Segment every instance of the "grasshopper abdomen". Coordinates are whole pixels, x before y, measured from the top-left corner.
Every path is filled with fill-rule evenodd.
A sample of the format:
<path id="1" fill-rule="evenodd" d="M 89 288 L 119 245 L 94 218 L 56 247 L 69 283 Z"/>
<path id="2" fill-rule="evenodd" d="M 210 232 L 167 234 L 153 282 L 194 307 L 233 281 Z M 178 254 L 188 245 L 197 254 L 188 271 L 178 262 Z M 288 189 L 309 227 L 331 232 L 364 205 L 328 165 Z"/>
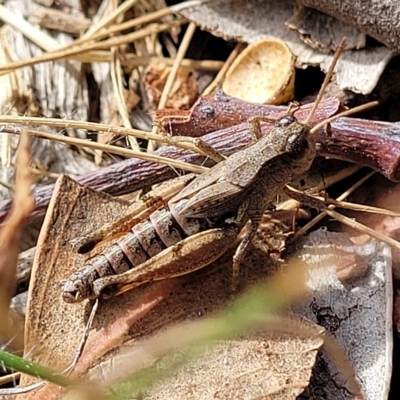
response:
<path id="1" fill-rule="evenodd" d="M 210 228 L 212 223 L 206 220 L 201 220 L 194 218 L 185 218 L 180 215 L 180 211 L 188 200 L 183 199 L 176 203 L 172 200 L 168 206 L 164 206 L 155 211 L 147 218 L 132 227 L 131 231 L 125 234 L 101 253 L 88 260 L 82 270 L 72 275 L 65 284 L 63 290 L 63 297 L 65 301 L 71 303 L 97 297 L 92 290 L 93 283 L 100 278 L 123 273 L 142 264 L 167 248 L 173 246 L 189 236 Z"/>

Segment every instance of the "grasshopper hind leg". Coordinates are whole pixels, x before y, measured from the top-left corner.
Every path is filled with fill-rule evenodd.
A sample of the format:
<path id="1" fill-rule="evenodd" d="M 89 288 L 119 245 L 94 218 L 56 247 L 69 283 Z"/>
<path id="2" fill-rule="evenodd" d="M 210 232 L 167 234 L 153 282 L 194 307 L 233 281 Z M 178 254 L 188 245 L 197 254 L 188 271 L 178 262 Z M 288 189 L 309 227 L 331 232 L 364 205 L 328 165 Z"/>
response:
<path id="1" fill-rule="evenodd" d="M 129 270 L 124 273 L 117 275 L 105 276 L 93 282 L 93 291 L 94 297 L 98 297 L 103 296 L 103 293 L 109 294 L 109 290 L 118 295 L 149 282 L 156 281 L 183 276 L 205 267 L 216 260 L 223 255 L 228 248 L 234 243 L 237 236 L 237 230 L 234 228 L 225 227 L 212 229 L 191 236 L 166 249 L 153 257 L 134 269 Z"/>

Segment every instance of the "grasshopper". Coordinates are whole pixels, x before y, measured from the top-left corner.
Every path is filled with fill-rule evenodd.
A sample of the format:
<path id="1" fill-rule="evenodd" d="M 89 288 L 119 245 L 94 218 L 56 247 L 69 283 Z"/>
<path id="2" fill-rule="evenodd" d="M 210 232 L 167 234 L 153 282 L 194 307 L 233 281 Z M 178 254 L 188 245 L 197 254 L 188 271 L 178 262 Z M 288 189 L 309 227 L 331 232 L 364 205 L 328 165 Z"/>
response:
<path id="1" fill-rule="evenodd" d="M 277 121 L 269 136 L 262 138 L 260 123 L 267 118 L 255 117 L 249 121 L 250 132 L 256 141 L 247 148 L 232 155 L 200 176 L 189 175 L 165 183 L 131 206 L 122 218 L 98 231 L 75 239 L 73 244 L 81 252 L 86 252 L 99 242 L 121 236 L 100 254 L 89 259 L 84 268 L 71 276 L 64 285 L 62 293 L 64 301 L 71 303 L 103 296 L 119 294 L 148 282 L 181 276 L 205 267 L 222 256 L 235 241 L 246 224 L 250 224 L 234 255 L 232 286 L 236 287 L 240 264 L 256 233 L 264 212 L 279 193 L 286 190 L 287 184 L 310 168 L 316 154 L 314 133 L 320 126 L 311 128 L 309 124 L 332 74 L 335 63 L 344 45 L 343 40 L 337 51 L 314 106 L 305 122 L 299 122 L 291 113 Z"/>

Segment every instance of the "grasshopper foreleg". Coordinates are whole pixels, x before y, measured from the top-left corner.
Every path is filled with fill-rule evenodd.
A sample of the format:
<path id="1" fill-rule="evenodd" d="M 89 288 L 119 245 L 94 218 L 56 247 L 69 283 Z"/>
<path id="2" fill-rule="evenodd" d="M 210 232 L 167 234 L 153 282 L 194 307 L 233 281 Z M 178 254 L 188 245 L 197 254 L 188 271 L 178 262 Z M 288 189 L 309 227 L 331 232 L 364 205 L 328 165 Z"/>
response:
<path id="1" fill-rule="evenodd" d="M 250 196 L 239 208 L 236 217 L 228 222 L 230 222 L 237 226 L 237 229 L 244 226 L 247 220 L 251 221 L 250 225 L 247 229 L 245 235 L 237 248 L 233 257 L 232 270 L 232 291 L 235 291 L 237 287 L 240 268 L 240 264 L 245 256 L 250 245 L 259 227 L 263 214 L 262 198 L 258 196 Z"/>

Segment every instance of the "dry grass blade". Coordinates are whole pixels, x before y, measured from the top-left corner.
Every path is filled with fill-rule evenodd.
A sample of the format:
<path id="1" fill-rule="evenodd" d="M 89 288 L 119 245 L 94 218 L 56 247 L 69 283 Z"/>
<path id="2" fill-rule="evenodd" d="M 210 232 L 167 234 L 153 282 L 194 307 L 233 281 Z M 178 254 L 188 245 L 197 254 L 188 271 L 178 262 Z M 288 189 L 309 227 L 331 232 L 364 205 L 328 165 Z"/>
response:
<path id="1" fill-rule="evenodd" d="M 344 208 L 349 210 L 360 211 L 367 213 L 371 213 L 395 217 L 400 217 L 400 214 L 396 212 L 389 210 L 377 207 L 370 206 L 361 204 L 352 203 L 344 201 L 340 201 L 331 199 L 327 199 L 325 203 L 332 205 L 336 207 Z"/>
<path id="2" fill-rule="evenodd" d="M 307 124 L 310 122 L 312 117 L 316 111 L 317 107 L 321 100 L 326 88 L 332 77 L 334 70 L 334 69 L 341 54 L 344 49 L 344 47 L 346 42 L 346 38 L 342 38 L 342 39 L 337 48 L 334 55 L 329 68 L 326 74 L 323 82 L 318 94 L 317 98 L 311 111 L 305 122 Z"/>
<path id="3" fill-rule="evenodd" d="M 186 30 L 184 37 L 180 46 L 179 47 L 175 60 L 164 87 L 161 96 L 158 106 L 158 109 L 162 109 L 166 106 L 171 90 L 176 78 L 181 62 L 185 55 L 189 46 L 191 40 L 196 29 L 196 25 L 192 21 Z M 155 144 L 153 141 L 149 141 L 147 151 L 151 151 L 155 149 Z M 158 130 L 158 126 L 154 125 L 151 133 L 157 134 Z"/>
<path id="4" fill-rule="evenodd" d="M 35 43 L 42 48 L 47 51 L 53 51 L 59 48 L 58 42 L 41 30 L 36 28 L 23 18 L 12 13 L 7 8 L 0 4 L 0 19 L 6 23 L 12 26 L 16 29 L 21 31 L 28 39 Z"/>
<path id="5" fill-rule="evenodd" d="M 16 69 L 31 66 L 41 62 L 52 61 L 66 58 L 92 50 L 101 49 L 107 49 L 111 47 L 126 44 L 148 36 L 169 30 L 171 27 L 181 25 L 187 21 L 183 19 L 181 19 L 167 24 L 160 24 L 156 26 L 150 26 L 134 32 L 124 35 L 104 40 L 100 42 L 90 43 L 84 46 L 75 46 L 71 48 L 54 51 L 55 52 L 46 53 L 40 56 L 29 59 L 30 60 L 19 61 L 0 68 L 0 74 L 8 74 Z"/>
<path id="6" fill-rule="evenodd" d="M 323 206 L 324 201 L 320 199 L 314 198 L 319 204 L 317 207 L 323 212 L 298 231 L 293 238 L 294 239 L 302 234 L 313 225 L 320 220 L 326 215 L 331 217 L 347 226 L 360 232 L 365 233 L 374 238 L 385 243 L 394 249 L 399 250 L 400 252 L 400 242 L 394 239 L 364 225 L 333 210 L 335 205 L 331 204 L 329 207 Z M 361 211 L 365 211 L 387 215 L 397 216 L 397 213 L 373 207 L 363 206 L 350 203 L 350 209 Z M 304 192 L 299 191 L 295 189 L 291 189 L 293 193 L 298 193 L 304 196 Z M 347 204 L 343 202 L 342 205 L 344 206 Z M 340 206 L 340 201 L 337 206 Z"/>
<path id="7" fill-rule="evenodd" d="M 163 63 L 168 66 L 172 66 L 175 60 L 168 57 L 146 56 L 138 56 L 134 54 L 126 53 L 120 62 L 123 67 L 134 68 L 140 66 L 145 67 L 152 63 L 158 62 Z M 180 66 L 189 67 L 193 69 L 202 71 L 205 70 L 218 72 L 224 64 L 222 61 L 206 60 L 183 59 Z M 111 62 L 113 57 L 112 53 L 108 51 L 90 51 L 86 53 L 72 58 L 88 63 L 93 62 Z"/>
<path id="8" fill-rule="evenodd" d="M 170 138 L 144 131 L 103 124 L 62 119 L 52 118 L 22 117 L 23 116 L 16 117 L 4 115 L 0 117 L 0 124 L 18 123 L 36 125 L 43 125 L 60 128 L 72 128 L 111 133 L 124 136 L 133 136 L 148 140 L 154 140 L 160 142 L 170 144 Z M 202 173 L 208 170 L 208 168 L 168 158 L 115 146 L 102 144 L 82 139 L 72 138 L 60 135 L 30 130 L 26 130 L 30 135 L 45 139 L 48 139 L 63 143 L 94 149 L 130 157 L 135 157 L 144 160 L 165 164 L 175 168 L 197 173 Z M 3 132 L 18 134 L 21 133 L 16 129 L 11 129 L 8 127 L 2 129 Z"/>
<path id="9" fill-rule="evenodd" d="M 372 176 L 376 173 L 372 171 L 365 176 L 359 180 L 335 200 L 340 201 L 341 201 L 345 199 L 365 182 Z M 314 218 L 301 228 L 295 233 L 294 238 L 296 238 L 302 235 L 323 219 L 326 215 L 326 212 L 322 212 Z M 329 208 L 334 208 L 334 206 L 330 206 Z"/>
<path id="10" fill-rule="evenodd" d="M 78 46 L 82 46 L 86 43 L 91 42 L 98 42 L 106 37 L 108 37 L 138 26 L 155 21 L 162 17 L 181 10 L 185 8 L 208 2 L 208 0 L 202 0 L 188 1 L 171 7 L 167 7 L 131 20 L 126 21 L 118 24 L 113 23 L 111 27 L 103 28 L 112 22 L 121 14 L 131 7 L 137 0 L 129 2 L 126 2 L 121 5 L 97 25 L 90 29 L 82 36 L 72 43 L 61 48 L 58 42 L 41 30 L 36 28 L 24 19 L 11 13 L 8 9 L 0 4 L 0 19 L 9 24 L 21 32 L 34 43 L 48 52 L 55 52 L 59 53 Z M 145 66 L 154 60 L 165 62 L 167 64 L 173 64 L 174 60 L 167 58 L 160 59 L 159 57 L 141 57 L 131 54 L 126 54 L 122 63 L 125 66 L 129 65 L 131 67 L 139 65 Z M 108 62 L 112 61 L 112 53 L 103 51 L 91 51 L 74 56 L 72 53 L 71 57 L 85 62 Z M 185 66 L 191 66 L 196 69 L 219 70 L 223 63 L 218 61 L 196 60 L 183 60 Z M 6 68 L 10 68 L 10 63 Z"/>
<path id="11" fill-rule="evenodd" d="M 138 158 L 139 159 L 168 165 L 172 167 L 196 173 L 201 173 L 207 171 L 208 167 L 203 167 L 180 161 L 156 155 L 115 146 L 93 142 L 83 139 L 78 139 L 36 131 L 27 131 L 30 135 L 41 138 L 53 140 L 59 142 L 93 149 L 115 154 L 119 154 L 125 156 Z"/>
<path id="12" fill-rule="evenodd" d="M 81 39 L 87 39 L 91 37 L 92 35 L 113 22 L 121 15 L 122 15 L 127 11 L 134 6 L 134 5 L 139 0 L 130 0 L 123 3 L 116 8 L 108 15 L 107 15 L 102 19 L 94 26 L 89 29 L 83 36 Z"/>
<path id="13" fill-rule="evenodd" d="M 117 126 L 91 122 L 71 120 L 70 119 L 48 118 L 35 117 L 0 115 L 0 125 L 6 125 L 14 123 L 17 124 L 23 124 L 39 126 L 46 126 L 64 129 L 83 129 L 96 132 L 96 131 L 100 132 L 115 133 L 116 135 L 127 136 L 131 135 L 141 139 L 158 141 L 164 143 L 170 143 L 169 139 L 162 136 L 153 134 L 150 132 L 134 129 L 129 129 Z"/>
<path id="14" fill-rule="evenodd" d="M 172 7 L 168 7 L 138 18 L 115 25 L 107 29 L 101 29 L 110 24 L 119 15 L 127 10 L 128 6 L 133 4 L 136 1 L 125 2 L 111 14 L 97 25 L 91 29 L 84 35 L 73 43 L 60 49 L 27 60 L 14 62 L 0 68 L 0 74 L 9 73 L 16 69 L 30 66 L 38 63 L 72 57 L 85 57 L 85 53 L 91 50 L 106 49 L 124 44 L 129 43 L 144 37 L 168 30 L 172 27 L 178 25 L 185 23 L 186 19 L 182 18 L 171 23 L 145 27 L 134 32 L 103 40 L 102 39 L 109 36 L 134 27 L 157 20 L 163 16 L 175 13 L 185 8 L 203 4 L 210 0 L 195 0 L 185 2 L 176 5 Z M 50 42 L 46 50 L 51 50 L 55 43 Z M 43 36 L 42 43 L 46 43 L 46 35 L 40 34 Z"/>
<path id="15" fill-rule="evenodd" d="M 243 48 L 243 44 L 242 43 L 238 43 L 233 50 L 226 61 L 225 62 L 220 68 L 216 76 L 212 82 L 206 87 L 202 94 L 204 95 L 208 95 L 214 92 L 221 84 L 224 79 L 228 69 L 229 69 L 231 65 L 234 61 Z"/>
<path id="16" fill-rule="evenodd" d="M 3 321 L 0 325 L 0 336 L 11 338 L 15 337 L 21 349 L 23 342 L 23 326 L 13 326 L 12 321 L 9 320 L 9 305 L 15 289 L 15 279 L 18 256 L 20 249 L 20 239 L 26 220 L 34 209 L 34 202 L 30 188 L 31 184 L 30 159 L 30 138 L 26 133 L 22 133 L 18 153 L 16 164 L 16 178 L 14 202 L 10 212 L 0 233 L 0 320 Z"/>
<path id="17" fill-rule="evenodd" d="M 316 132 L 322 127 L 326 125 L 331 122 L 343 117 L 365 111 L 371 108 L 375 107 L 379 105 L 379 101 L 372 101 L 342 112 L 331 117 L 326 119 L 312 127 L 311 131 L 312 133 Z"/>
<path id="18" fill-rule="evenodd" d="M 119 24 L 113 24 L 109 27 L 98 32 L 102 27 L 106 26 L 116 18 L 120 13 L 125 11 L 123 7 L 129 3 L 124 3 L 119 7 L 108 17 L 103 20 L 97 25 L 86 32 L 81 38 L 77 39 L 73 45 L 83 44 L 88 41 L 103 39 L 105 37 L 126 30 L 131 29 L 137 26 L 152 22 L 160 19 L 163 17 L 182 10 L 182 9 L 200 5 L 206 3 L 211 0 L 191 0 L 193 1 L 188 1 L 168 7 L 143 15 L 131 20 L 125 21 Z"/>
<path id="19" fill-rule="evenodd" d="M 394 249 L 400 251 L 400 242 L 397 241 L 383 234 L 360 223 L 333 210 L 325 207 L 324 211 L 326 214 L 349 227 L 359 231 L 360 232 L 368 234 L 370 236 L 387 244 Z"/>
<path id="20" fill-rule="evenodd" d="M 196 29 L 196 26 L 192 21 L 189 25 L 186 31 L 182 42 L 179 48 L 173 65 L 162 93 L 161 98 L 159 102 L 158 108 L 160 109 L 165 107 L 171 90 L 177 74 L 180 65 L 183 58 L 186 53 L 189 46 L 191 40 Z"/>
<path id="21" fill-rule="evenodd" d="M 129 119 L 129 114 L 126 102 L 124 98 L 123 92 L 122 73 L 121 66 L 118 48 L 113 48 L 112 51 L 113 58 L 110 67 L 111 79 L 119 113 L 125 127 L 132 130 L 132 126 Z M 128 138 L 129 143 L 132 149 L 136 151 L 140 151 L 139 145 L 135 137 L 130 135 Z"/>

